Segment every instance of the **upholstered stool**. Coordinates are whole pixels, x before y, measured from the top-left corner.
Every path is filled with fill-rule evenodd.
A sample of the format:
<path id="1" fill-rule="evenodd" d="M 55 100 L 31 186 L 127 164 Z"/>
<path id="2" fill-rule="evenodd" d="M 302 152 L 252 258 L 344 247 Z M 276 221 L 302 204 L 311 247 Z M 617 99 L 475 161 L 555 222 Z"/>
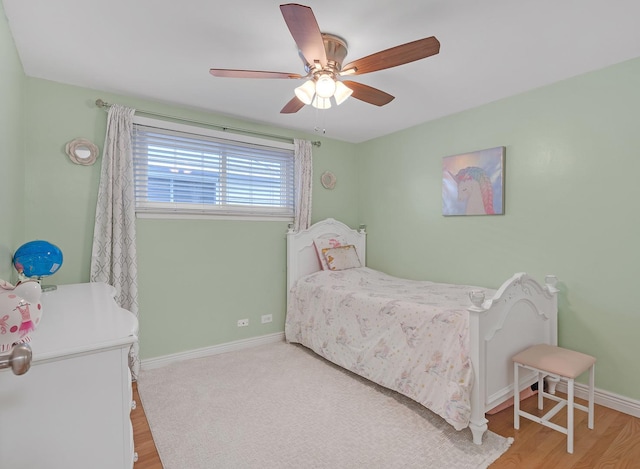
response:
<path id="1" fill-rule="evenodd" d="M 531 347 L 519 353 L 513 357 L 514 367 L 514 428 L 519 430 L 519 417 L 521 416 L 567 435 L 567 453 L 573 453 L 574 421 L 574 407 L 588 413 L 588 429 L 594 429 L 594 386 L 595 376 L 594 372 L 595 358 L 585 354 L 551 345 L 541 344 Z M 524 411 L 520 410 L 518 378 L 519 366 L 538 372 L 538 409 L 543 410 L 543 397 L 559 402 L 541 418 Z M 588 407 L 583 406 L 574 402 L 574 379 L 580 375 L 590 369 Z M 544 376 L 555 377 L 567 381 L 567 400 L 544 391 Z M 567 428 L 548 421 L 554 416 L 565 406 L 567 406 Z"/>

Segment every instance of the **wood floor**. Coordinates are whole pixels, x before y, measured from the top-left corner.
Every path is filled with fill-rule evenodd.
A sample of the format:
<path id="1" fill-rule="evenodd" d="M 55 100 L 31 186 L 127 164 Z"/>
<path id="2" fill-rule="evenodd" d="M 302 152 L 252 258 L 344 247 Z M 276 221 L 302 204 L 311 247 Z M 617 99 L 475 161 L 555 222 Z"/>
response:
<path id="1" fill-rule="evenodd" d="M 134 469 L 163 469 L 144 411 L 139 395 L 137 387 L 137 383 L 133 382 L 133 398 L 137 404 L 136 408 L 131 413 L 131 418 L 133 426 L 135 452 L 138 454 L 138 460 L 134 465 Z"/>
<path id="2" fill-rule="evenodd" d="M 590 469 L 594 468 L 621 469 L 640 468 L 640 419 L 597 405 L 595 407 L 595 430 L 587 430 L 586 413 L 579 411 L 575 412 L 575 431 L 574 454 L 566 454 L 566 435 L 525 419 L 521 419 L 519 431 L 513 430 L 513 409 L 509 408 L 489 417 L 489 430 L 506 437 L 514 437 L 514 442 L 508 451 L 489 467 L 493 469 L 515 468 L 522 469 Z M 135 448 L 139 458 L 133 469 L 163 469 L 149 427 L 138 393 L 136 383 L 133 386 L 134 398 L 138 405 L 131 415 L 133 424 Z M 541 415 L 537 409 L 537 397 L 533 396 L 522 402 L 522 408 L 532 414 Z M 564 425 L 566 413 L 563 409 L 552 421 Z M 545 412 L 553 404 L 545 404 Z"/>
<path id="3" fill-rule="evenodd" d="M 574 454 L 566 453 L 566 435 L 521 417 L 519 430 L 513 430 L 513 406 L 489 418 L 489 430 L 506 437 L 514 437 L 514 442 L 507 452 L 491 465 L 491 469 L 518 468 L 590 469 L 595 468 L 640 468 L 640 419 L 616 411 L 606 407 L 595 405 L 595 422 L 593 431 L 587 428 L 587 413 L 577 410 L 574 414 L 575 423 Z M 552 408 L 555 403 L 545 399 L 545 408 L 542 412 L 537 409 L 537 394 L 522 402 L 522 408 L 532 414 L 540 416 Z M 559 425 L 566 426 L 566 408 L 551 420 Z M 576 400 L 586 406 L 586 401 Z"/>

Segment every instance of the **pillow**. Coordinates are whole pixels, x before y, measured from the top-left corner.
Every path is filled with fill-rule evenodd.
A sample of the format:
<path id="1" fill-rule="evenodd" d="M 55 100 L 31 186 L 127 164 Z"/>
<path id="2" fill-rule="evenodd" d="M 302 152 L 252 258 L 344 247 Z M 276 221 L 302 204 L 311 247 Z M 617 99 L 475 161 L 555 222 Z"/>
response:
<path id="1" fill-rule="evenodd" d="M 334 237 L 332 238 L 320 238 L 314 239 L 314 244 L 319 261 L 321 265 L 322 270 L 329 270 L 326 260 L 323 253 L 324 249 L 339 247 L 343 245 L 344 241 L 341 237 Z"/>
<path id="2" fill-rule="evenodd" d="M 355 247 L 354 245 L 339 246 L 341 247 L 323 249 L 323 254 L 327 263 L 329 270 L 336 271 L 360 267 L 362 266 Z"/>

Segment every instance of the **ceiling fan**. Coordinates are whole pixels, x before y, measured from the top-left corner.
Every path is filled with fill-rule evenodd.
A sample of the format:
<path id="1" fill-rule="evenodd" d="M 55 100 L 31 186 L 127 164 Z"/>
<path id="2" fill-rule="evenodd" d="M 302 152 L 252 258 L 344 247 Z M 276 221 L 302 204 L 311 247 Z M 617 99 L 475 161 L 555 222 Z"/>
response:
<path id="1" fill-rule="evenodd" d="M 331 108 L 331 97 L 338 106 L 350 96 L 365 102 L 379 106 L 386 105 L 394 99 L 392 95 L 364 84 L 348 80 L 341 80 L 343 76 L 359 75 L 394 67 L 432 56 L 439 53 L 440 43 L 435 37 L 429 37 L 387 49 L 342 65 L 348 51 L 346 42 L 340 37 L 330 34 L 321 33 L 315 17 L 310 7 L 298 4 L 285 4 L 280 6 L 284 19 L 298 47 L 300 57 L 303 61 L 306 75 L 294 73 L 248 70 L 226 69 L 210 69 L 210 73 L 215 77 L 297 79 L 307 78 L 304 84 L 295 89 L 295 97 L 284 106 L 280 113 L 295 113 L 308 104 L 320 109 Z"/>

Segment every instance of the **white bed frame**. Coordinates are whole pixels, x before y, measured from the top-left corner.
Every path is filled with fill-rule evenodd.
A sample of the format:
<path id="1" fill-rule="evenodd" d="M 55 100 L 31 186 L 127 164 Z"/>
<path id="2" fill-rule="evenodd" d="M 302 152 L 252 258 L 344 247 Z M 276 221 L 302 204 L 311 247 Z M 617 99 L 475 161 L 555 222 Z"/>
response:
<path id="1" fill-rule="evenodd" d="M 485 413 L 514 396 L 512 356 L 532 345 L 543 343 L 557 345 L 557 300 L 556 277 L 548 275 L 543 286 L 524 273 L 517 273 L 502 284 L 492 299 L 485 299 L 481 292 L 473 296 L 468 307 L 470 322 L 470 350 L 474 373 L 474 384 L 472 389 L 470 426 L 475 444 L 482 444 L 483 435 L 488 428 Z M 294 232 L 291 228 L 287 234 L 287 289 L 288 293 L 299 278 L 322 270 L 313 244 L 313 239 L 340 236 L 350 244 L 355 245 L 362 263 L 366 266 L 366 233 L 364 228 L 355 231 L 339 221 L 330 218 L 312 225 L 308 230 Z M 530 371 L 519 375 L 519 391 L 537 382 L 537 375 Z"/>

